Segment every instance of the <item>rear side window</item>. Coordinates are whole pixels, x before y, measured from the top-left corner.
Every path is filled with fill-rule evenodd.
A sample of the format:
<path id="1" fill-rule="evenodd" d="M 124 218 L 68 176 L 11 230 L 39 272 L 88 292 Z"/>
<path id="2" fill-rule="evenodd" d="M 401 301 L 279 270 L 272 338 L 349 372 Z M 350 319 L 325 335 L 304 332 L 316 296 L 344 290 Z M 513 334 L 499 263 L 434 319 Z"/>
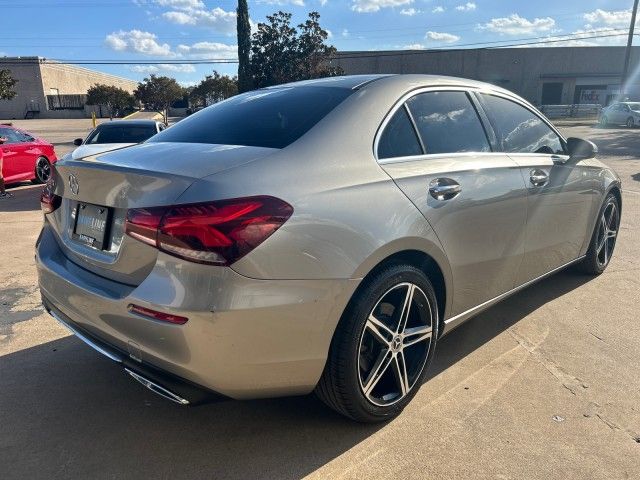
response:
<path id="1" fill-rule="evenodd" d="M 409 118 L 405 108 L 401 107 L 396 112 L 387 124 L 380 138 L 378 146 L 378 158 L 381 159 L 418 155 L 422 154 L 422 148 L 420 144 L 414 128 Z"/>
<path id="2" fill-rule="evenodd" d="M 237 145 L 277 148 L 284 148 L 300 138 L 353 92 L 351 89 L 332 87 L 309 87 L 288 87 L 260 90 L 237 96 L 207 108 L 181 121 L 153 137 L 149 142 L 178 142 Z"/>
<path id="3" fill-rule="evenodd" d="M 416 95 L 407 101 L 407 103 L 425 147 L 427 154 L 466 152 L 485 152 L 491 150 L 486 134 L 476 111 L 470 100 L 465 92 L 445 91 L 441 92 L 428 92 Z"/>
<path id="4" fill-rule="evenodd" d="M 495 130 L 498 140 L 505 152 L 520 153 L 564 154 L 564 147 L 560 138 L 541 118 L 522 106 L 512 101 L 492 95 L 482 94 L 482 99 Z"/>

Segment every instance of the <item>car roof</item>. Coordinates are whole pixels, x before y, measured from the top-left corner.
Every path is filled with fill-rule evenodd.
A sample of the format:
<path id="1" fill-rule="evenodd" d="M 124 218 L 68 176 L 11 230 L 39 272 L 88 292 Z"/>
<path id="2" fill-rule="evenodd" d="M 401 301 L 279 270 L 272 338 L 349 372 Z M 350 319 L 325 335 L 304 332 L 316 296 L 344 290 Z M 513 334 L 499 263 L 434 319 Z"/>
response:
<path id="1" fill-rule="evenodd" d="M 331 87 L 349 89 L 356 89 L 379 79 L 390 76 L 389 74 L 372 74 L 368 75 L 354 75 L 327 77 L 318 79 L 306 80 L 276 85 L 266 88 L 268 89 L 272 89 L 296 87 Z"/>
<path id="2" fill-rule="evenodd" d="M 155 126 L 158 122 L 154 120 L 139 119 L 137 120 L 116 120 L 99 124 L 96 128 L 104 128 L 126 126 Z"/>
<path id="3" fill-rule="evenodd" d="M 428 74 L 378 74 L 376 75 L 353 75 L 330 77 L 296 82 L 268 87 L 270 89 L 304 86 L 310 86 L 331 87 L 351 89 L 386 88 L 401 90 L 415 88 L 435 86 L 454 86 L 478 88 L 500 92 L 513 95 L 513 92 L 489 83 L 458 77 Z"/>

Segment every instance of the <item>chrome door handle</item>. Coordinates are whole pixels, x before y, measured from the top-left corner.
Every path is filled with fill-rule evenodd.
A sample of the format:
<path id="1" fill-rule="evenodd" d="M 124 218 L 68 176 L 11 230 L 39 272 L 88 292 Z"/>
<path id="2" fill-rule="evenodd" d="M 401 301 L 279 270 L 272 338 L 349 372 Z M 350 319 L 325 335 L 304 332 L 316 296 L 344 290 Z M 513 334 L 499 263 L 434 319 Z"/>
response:
<path id="1" fill-rule="evenodd" d="M 459 194 L 462 190 L 462 186 L 450 178 L 438 178 L 431 181 L 429 185 L 429 192 L 431 196 L 437 200 L 448 200 L 453 198 Z"/>
<path id="2" fill-rule="evenodd" d="M 549 177 L 544 171 L 538 169 L 534 169 L 530 171 L 530 181 L 532 185 L 537 186 L 541 186 L 545 185 L 548 181 Z"/>

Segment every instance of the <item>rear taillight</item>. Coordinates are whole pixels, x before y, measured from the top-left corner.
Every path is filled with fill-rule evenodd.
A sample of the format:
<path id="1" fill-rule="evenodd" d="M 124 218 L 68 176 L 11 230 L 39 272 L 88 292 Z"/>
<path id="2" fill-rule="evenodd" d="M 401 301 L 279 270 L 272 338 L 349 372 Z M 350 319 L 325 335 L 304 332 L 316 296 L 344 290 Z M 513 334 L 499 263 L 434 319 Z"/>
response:
<path id="1" fill-rule="evenodd" d="M 48 184 L 43 190 L 40 200 L 41 208 L 45 215 L 51 213 L 60 207 L 62 201 L 61 197 L 53 193 L 52 189 Z"/>
<path id="2" fill-rule="evenodd" d="M 130 236 L 145 243 L 152 245 L 169 254 L 195 262 L 219 265 L 230 265 L 245 255 L 265 240 L 287 221 L 294 211 L 291 205 L 277 198 L 266 196 L 257 196 L 227 200 L 165 207 L 132 209 L 128 211 L 124 231 Z"/>

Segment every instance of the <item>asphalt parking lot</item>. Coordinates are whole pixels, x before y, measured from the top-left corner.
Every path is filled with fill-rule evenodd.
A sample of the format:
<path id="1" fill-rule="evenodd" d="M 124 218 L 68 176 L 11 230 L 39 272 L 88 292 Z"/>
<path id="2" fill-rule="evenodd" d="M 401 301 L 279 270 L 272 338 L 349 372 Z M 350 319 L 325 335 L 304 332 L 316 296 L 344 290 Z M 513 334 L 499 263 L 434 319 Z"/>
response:
<path id="1" fill-rule="evenodd" d="M 82 344 L 42 312 L 37 291 L 32 251 L 41 222 L 38 200 L 40 187 L 25 184 L 10 189 L 16 197 L 0 206 L 0 478 L 211 478 L 219 479 L 380 478 L 613 479 L 640 478 L 640 163 L 640 130 L 563 125 L 565 135 L 590 138 L 598 144 L 601 158 L 623 177 L 623 215 L 616 253 L 606 273 L 594 279 L 565 271 L 527 289 L 469 321 L 441 341 L 428 380 L 400 418 L 382 426 L 356 425 L 333 413 L 312 396 L 244 402 L 225 402 L 190 408 L 174 406 L 132 381 L 120 368 Z M 51 135 L 36 132 L 57 143 L 59 156 L 67 152 L 77 134 L 71 127 L 50 127 L 38 126 Z"/>

